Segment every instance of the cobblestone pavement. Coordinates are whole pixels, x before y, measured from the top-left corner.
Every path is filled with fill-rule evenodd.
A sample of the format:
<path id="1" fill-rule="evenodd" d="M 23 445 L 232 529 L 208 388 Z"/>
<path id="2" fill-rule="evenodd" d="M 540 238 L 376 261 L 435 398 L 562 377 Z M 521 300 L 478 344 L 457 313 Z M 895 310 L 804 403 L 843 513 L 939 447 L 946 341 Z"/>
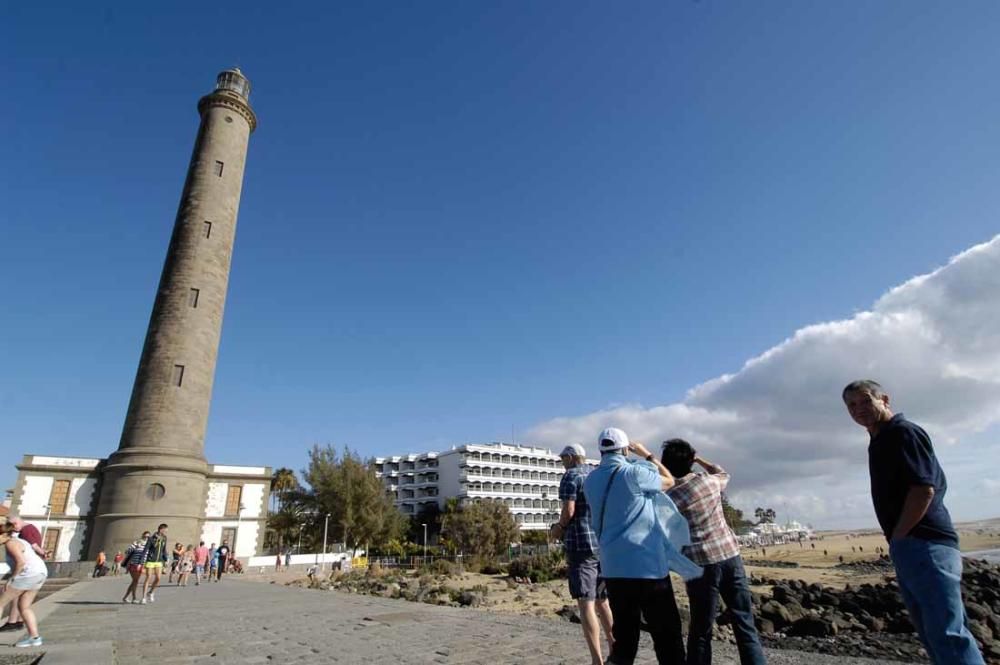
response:
<path id="1" fill-rule="evenodd" d="M 155 605 L 124 605 L 118 602 L 126 584 L 123 580 L 96 580 L 82 583 L 51 599 L 53 610 L 42 621 L 41 632 L 49 649 L 64 651 L 102 643 L 113 646 L 113 665 L 217 665 L 359 663 L 500 663 L 525 664 L 588 663 L 579 626 L 557 620 L 496 614 L 477 610 L 435 606 L 328 591 L 319 591 L 234 580 L 185 588 L 166 586 L 157 592 Z M 773 665 L 874 665 L 875 661 L 833 657 L 785 651 L 770 651 L 769 662 Z M 715 663 L 736 664 L 733 647 L 717 644 Z M 646 636 L 638 663 L 653 663 L 651 644 Z"/>

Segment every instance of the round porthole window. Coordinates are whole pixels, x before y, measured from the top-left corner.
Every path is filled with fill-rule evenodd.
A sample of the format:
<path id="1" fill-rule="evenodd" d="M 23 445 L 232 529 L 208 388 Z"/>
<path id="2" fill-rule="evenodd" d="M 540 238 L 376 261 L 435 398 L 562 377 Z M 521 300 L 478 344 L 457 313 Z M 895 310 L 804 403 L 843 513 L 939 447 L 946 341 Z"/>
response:
<path id="1" fill-rule="evenodd" d="M 150 499 L 154 501 L 158 501 L 162 499 L 165 495 L 165 488 L 162 484 L 156 483 L 152 483 L 149 487 L 147 493 Z"/>

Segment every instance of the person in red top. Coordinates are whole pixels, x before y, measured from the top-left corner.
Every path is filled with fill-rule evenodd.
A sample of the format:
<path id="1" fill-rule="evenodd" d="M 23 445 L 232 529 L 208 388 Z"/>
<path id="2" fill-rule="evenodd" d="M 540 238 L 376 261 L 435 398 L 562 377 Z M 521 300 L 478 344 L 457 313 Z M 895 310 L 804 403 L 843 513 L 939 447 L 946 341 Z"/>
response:
<path id="1" fill-rule="evenodd" d="M 45 559 L 45 553 L 42 547 L 42 535 L 36 527 L 23 521 L 18 515 L 12 513 L 7 515 L 7 522 L 13 525 L 20 539 L 26 541 L 41 558 Z M 0 626 L 0 631 L 20 630 L 24 628 L 24 624 L 21 620 L 16 601 L 13 602 L 6 622 Z"/>
<path id="2" fill-rule="evenodd" d="M 112 574 L 116 576 L 120 573 L 120 567 L 123 560 L 124 556 L 123 552 L 119 550 L 116 554 L 113 559 Z"/>
<path id="3" fill-rule="evenodd" d="M 196 581 L 196 585 L 200 585 L 200 580 L 203 575 L 205 575 L 209 557 L 209 548 L 205 546 L 205 544 L 202 540 L 194 551 L 194 558 Z"/>

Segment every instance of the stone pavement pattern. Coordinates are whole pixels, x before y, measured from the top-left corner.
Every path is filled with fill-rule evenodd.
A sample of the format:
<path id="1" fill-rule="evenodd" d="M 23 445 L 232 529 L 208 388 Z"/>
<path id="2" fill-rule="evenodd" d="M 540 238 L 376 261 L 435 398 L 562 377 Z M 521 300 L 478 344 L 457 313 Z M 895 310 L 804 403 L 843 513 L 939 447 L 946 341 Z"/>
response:
<path id="1" fill-rule="evenodd" d="M 41 633 L 51 649 L 102 642 L 113 647 L 112 665 L 218 665 L 360 663 L 436 663 L 453 665 L 473 663 L 553 664 L 587 662 L 579 626 L 558 620 L 497 614 L 473 609 L 431 606 L 404 601 L 243 581 L 233 578 L 219 583 L 187 588 L 161 587 L 154 605 L 121 605 L 125 581 L 104 579 L 80 583 L 63 594 L 52 598 L 54 610 L 42 620 Z M 833 657 L 786 651 L 769 651 L 770 665 L 874 665 L 877 661 Z M 716 644 L 716 663 L 727 665 L 738 663 L 732 646 Z M 637 663 L 654 663 L 652 647 L 646 636 Z"/>

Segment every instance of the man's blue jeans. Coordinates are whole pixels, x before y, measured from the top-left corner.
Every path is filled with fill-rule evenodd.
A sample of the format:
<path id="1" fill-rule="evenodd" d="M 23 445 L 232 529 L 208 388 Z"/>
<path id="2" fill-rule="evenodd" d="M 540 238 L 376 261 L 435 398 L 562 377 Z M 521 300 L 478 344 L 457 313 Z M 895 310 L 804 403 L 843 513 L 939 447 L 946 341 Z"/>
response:
<path id="1" fill-rule="evenodd" d="M 912 537 L 906 537 L 890 541 L 890 553 L 896 572 L 901 594 L 920 638 L 934 665 L 983 665 L 984 661 L 974 638 L 966 626 L 966 617 L 960 587 L 962 568 L 961 554 L 957 548 Z"/>
<path id="2" fill-rule="evenodd" d="M 732 617 L 732 625 L 742 665 L 765 665 L 766 661 L 754 623 L 750 592 L 741 557 L 737 555 L 721 562 L 703 566 L 703 575 L 686 583 L 689 599 L 691 616 L 688 634 L 687 655 L 687 665 L 709 665 L 712 659 L 712 631 L 718 609 L 720 594 Z"/>

